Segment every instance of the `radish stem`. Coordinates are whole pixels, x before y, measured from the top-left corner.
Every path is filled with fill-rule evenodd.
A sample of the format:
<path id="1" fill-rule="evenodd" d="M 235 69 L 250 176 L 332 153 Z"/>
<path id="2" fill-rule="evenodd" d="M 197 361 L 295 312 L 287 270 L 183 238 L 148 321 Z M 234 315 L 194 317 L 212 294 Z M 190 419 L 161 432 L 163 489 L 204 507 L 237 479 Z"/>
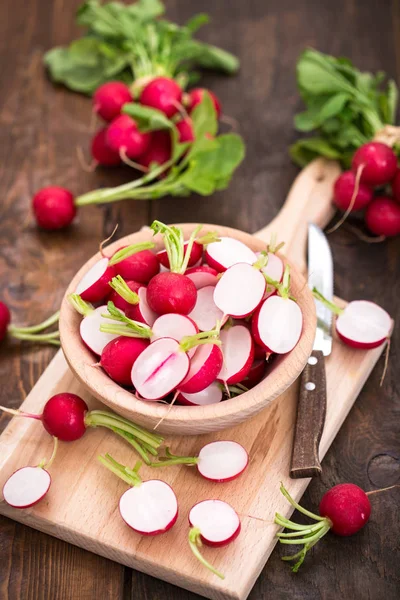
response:
<path id="1" fill-rule="evenodd" d="M 31 418 L 38 420 L 42 420 L 42 416 L 41 415 L 24 412 L 17 409 L 5 408 L 7 407 L 0 406 L 0 410 L 6 413 L 10 414 L 14 416 L 24 417 Z"/>
<path id="2" fill-rule="evenodd" d="M 127 302 L 133 305 L 139 304 L 139 297 L 137 293 L 131 290 L 124 279 L 119 275 L 115 276 L 109 284 L 113 290 Z"/>
<path id="3" fill-rule="evenodd" d="M 221 579 L 225 579 L 225 576 L 209 563 L 202 555 L 198 548 L 202 546 L 201 537 L 200 539 L 201 532 L 199 528 L 193 527 L 189 530 L 189 534 L 188 538 L 190 547 L 194 555 L 204 566 Z"/>
<path id="4" fill-rule="evenodd" d="M 53 345 L 60 346 L 59 336 L 59 332 L 58 331 L 46 334 L 37 334 L 19 333 L 13 332 L 12 335 L 16 339 L 36 342 L 41 343 L 48 343 Z"/>
<path id="5" fill-rule="evenodd" d="M 58 438 L 54 436 L 53 437 L 53 450 L 50 458 L 47 464 L 44 458 L 39 464 L 38 467 L 48 470 L 54 461 L 57 452 L 58 446 Z"/>
<path id="6" fill-rule="evenodd" d="M 131 245 L 121 249 L 115 253 L 109 261 L 110 266 L 114 265 L 139 252 L 146 250 L 153 249 L 155 246 L 154 242 L 145 242 Z"/>
<path id="7" fill-rule="evenodd" d="M 7 330 L 13 335 L 17 333 L 31 334 L 40 332 L 58 322 L 60 313 L 60 311 L 57 311 L 51 316 L 47 319 L 41 323 L 33 326 L 26 327 L 22 327 L 10 326 Z"/>
<path id="8" fill-rule="evenodd" d="M 291 496 L 284 486 L 282 482 L 281 484 L 280 489 L 281 492 L 291 505 L 300 512 L 309 517 L 317 521 L 324 521 L 326 517 L 322 517 L 311 512 L 306 509 L 297 503 Z"/>
<path id="9" fill-rule="evenodd" d="M 319 301 L 335 314 L 339 316 L 344 312 L 344 309 L 343 309 L 339 307 L 334 303 L 328 300 L 320 293 L 316 287 L 314 287 L 312 291 L 314 298 Z"/>
<path id="10" fill-rule="evenodd" d="M 132 487 L 141 485 L 142 481 L 138 474 L 134 471 L 126 467 L 119 463 L 108 454 L 104 456 L 100 456 L 97 457 L 100 463 L 125 482 Z"/>
<path id="11" fill-rule="evenodd" d="M 84 301 L 79 294 L 70 294 L 68 297 L 69 302 L 76 311 L 83 316 L 87 316 L 94 311 L 94 307 L 89 303 Z"/>
<path id="12" fill-rule="evenodd" d="M 95 410 L 89 412 L 85 417 L 85 424 L 92 427 L 101 426 L 109 428 L 114 427 L 130 434 L 135 438 L 147 444 L 155 449 L 159 447 L 164 440 L 161 436 L 149 432 L 137 425 L 118 415 L 104 411 Z"/>

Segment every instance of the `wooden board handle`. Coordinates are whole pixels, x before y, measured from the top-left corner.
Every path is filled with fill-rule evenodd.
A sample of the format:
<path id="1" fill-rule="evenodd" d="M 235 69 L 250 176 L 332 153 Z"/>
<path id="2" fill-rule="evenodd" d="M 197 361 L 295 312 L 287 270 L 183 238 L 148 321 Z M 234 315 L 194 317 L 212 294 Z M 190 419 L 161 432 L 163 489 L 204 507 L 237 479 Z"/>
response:
<path id="1" fill-rule="evenodd" d="M 306 168 L 302 170 L 295 180 L 290 190 L 286 201 L 281 210 L 271 223 L 253 235 L 269 242 L 272 233 L 276 232 L 279 241 L 285 242 L 282 252 L 305 273 L 306 269 L 307 226 L 310 221 L 323 228 L 329 223 L 335 211 L 332 202 L 332 195 L 333 185 L 341 170 L 337 162 L 319 158 L 310 163 Z"/>

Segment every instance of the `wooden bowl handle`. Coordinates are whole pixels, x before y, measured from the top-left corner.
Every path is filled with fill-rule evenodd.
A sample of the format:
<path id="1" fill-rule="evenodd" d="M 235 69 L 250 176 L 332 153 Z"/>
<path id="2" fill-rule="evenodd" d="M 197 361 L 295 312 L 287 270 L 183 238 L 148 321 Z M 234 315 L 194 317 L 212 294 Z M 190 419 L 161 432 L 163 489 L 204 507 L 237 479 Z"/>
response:
<path id="1" fill-rule="evenodd" d="M 300 268 L 302 272 L 306 273 L 306 261 L 307 227 L 309 222 L 313 222 L 323 228 L 329 223 L 335 211 L 332 201 L 332 195 L 333 185 L 341 170 L 337 162 L 320 158 L 315 160 L 302 170 L 293 183 L 285 203 L 276 217 L 265 227 L 253 234 L 268 243 L 272 233 L 276 232 L 279 242 L 284 241 L 285 245 L 281 252 Z"/>

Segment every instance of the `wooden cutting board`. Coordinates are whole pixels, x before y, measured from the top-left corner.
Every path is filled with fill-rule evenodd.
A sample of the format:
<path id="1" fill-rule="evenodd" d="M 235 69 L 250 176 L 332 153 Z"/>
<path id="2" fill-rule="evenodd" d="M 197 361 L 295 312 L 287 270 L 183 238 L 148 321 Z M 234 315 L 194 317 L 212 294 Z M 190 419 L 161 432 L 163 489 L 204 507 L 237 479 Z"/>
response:
<path id="1" fill-rule="evenodd" d="M 250 465 L 239 479 L 225 484 L 213 484 L 202 479 L 195 469 L 182 466 L 155 471 L 143 466 L 141 472 L 142 478 L 160 477 L 173 486 L 179 502 L 179 518 L 174 527 L 166 534 L 152 538 L 140 537 L 123 523 L 118 511 L 118 499 L 127 486 L 97 462 L 96 456 L 109 451 L 119 462 L 132 466 L 137 458 L 131 447 L 106 430 L 88 430 L 81 440 L 73 443 L 60 443 L 57 458 L 51 468 L 52 486 L 44 500 L 36 506 L 26 510 L 13 509 L 0 499 L 0 513 L 39 530 L 106 557 L 212 599 L 222 600 L 246 598 L 274 548 L 278 527 L 272 523 L 276 510 L 288 517 L 293 509 L 280 494 L 279 487 L 281 480 L 298 501 L 308 484 L 309 479 L 291 480 L 288 475 L 293 436 L 298 388 L 297 382 L 251 421 L 222 432 L 193 437 L 167 437 L 166 442 L 176 454 L 195 455 L 205 443 L 216 440 L 231 439 L 238 441 L 249 451 Z M 304 251 L 308 219 L 325 226 L 331 215 L 330 200 L 332 182 L 337 173 L 337 164 L 316 161 L 297 178 L 281 212 L 268 228 L 256 234 L 268 242 L 271 230 L 287 241 L 287 256 L 304 268 Z M 352 350 L 335 338 L 332 355 L 327 359 L 327 416 L 319 454 L 324 456 L 382 352 L 382 348 L 369 351 Z M 221 580 L 203 568 L 192 555 L 187 544 L 188 527 L 187 514 L 193 504 L 205 498 L 217 498 L 230 502 L 241 516 L 242 530 L 237 540 L 228 547 L 219 549 L 203 548 L 205 557 L 225 574 L 225 580 Z M 0 489 L 13 471 L 25 465 L 34 465 L 51 454 L 52 440 L 36 420 L 13 418 L 0 438 Z M 92 409 L 100 404 L 89 395 L 71 373 L 60 350 L 21 407 L 26 412 L 40 413 L 47 399 L 56 392 L 67 391 L 81 395 Z"/>

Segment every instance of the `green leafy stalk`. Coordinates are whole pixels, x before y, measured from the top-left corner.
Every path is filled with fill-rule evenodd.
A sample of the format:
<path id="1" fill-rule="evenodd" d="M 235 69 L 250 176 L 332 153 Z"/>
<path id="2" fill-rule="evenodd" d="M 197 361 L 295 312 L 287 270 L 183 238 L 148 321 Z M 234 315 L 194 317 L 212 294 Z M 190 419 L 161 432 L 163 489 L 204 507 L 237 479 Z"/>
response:
<path id="1" fill-rule="evenodd" d="M 289 265 L 286 265 L 283 276 L 282 283 L 276 281 L 271 278 L 263 272 L 264 277 L 269 285 L 272 285 L 278 291 L 279 295 L 283 298 L 289 298 L 295 300 L 290 294 L 290 269 Z"/>
<path id="2" fill-rule="evenodd" d="M 59 333 L 58 331 L 50 333 L 44 334 L 32 334 L 16 332 L 11 332 L 12 337 L 19 340 L 24 341 L 30 341 L 38 343 L 50 344 L 51 345 L 60 346 Z"/>
<path id="3" fill-rule="evenodd" d="M 10 334 L 19 333 L 32 334 L 41 332 L 51 326 L 57 323 L 59 319 L 60 311 L 57 311 L 46 320 L 38 324 L 33 326 L 23 327 L 9 326 L 8 330 Z"/>
<path id="4" fill-rule="evenodd" d="M 137 337 L 149 339 L 152 335 L 152 331 L 149 326 L 134 320 L 130 319 L 120 310 L 116 307 L 112 301 L 107 302 L 107 313 L 102 314 L 103 317 L 115 321 L 122 323 L 120 324 L 112 324 L 102 323 L 100 326 L 100 331 L 107 333 L 114 333 L 118 335 L 124 335 L 128 337 Z"/>
<path id="5" fill-rule="evenodd" d="M 157 450 L 163 441 L 163 438 L 157 434 L 151 433 L 132 422 L 114 413 L 108 411 L 92 410 L 85 415 L 85 425 L 88 427 L 104 427 L 113 430 L 118 429 L 117 433 L 121 436 L 121 432 L 130 436 L 136 440 L 141 444 L 145 444 L 147 450 L 147 447 Z"/>
<path id="6" fill-rule="evenodd" d="M 100 463 L 132 487 L 141 485 L 142 481 L 140 477 L 137 472 L 136 467 L 132 470 L 117 462 L 108 452 L 105 456 L 101 456 L 101 455 L 97 457 Z"/>
<path id="7" fill-rule="evenodd" d="M 120 296 L 127 302 L 133 305 L 139 304 L 139 297 L 137 293 L 131 290 L 124 279 L 119 275 L 115 276 L 109 284 L 116 293 Z"/>
<path id="8" fill-rule="evenodd" d="M 319 290 L 315 287 L 314 287 L 312 291 L 314 298 L 323 304 L 332 312 L 339 317 L 344 311 L 345 310 L 341 308 L 334 303 L 325 298 Z"/>
<path id="9" fill-rule="evenodd" d="M 221 347 L 221 342 L 219 338 L 220 332 L 220 323 L 218 323 L 215 329 L 205 332 L 201 332 L 191 336 L 187 336 L 183 337 L 180 343 L 180 349 L 185 352 L 187 352 L 191 349 L 197 346 L 211 343 Z"/>
<path id="10" fill-rule="evenodd" d="M 168 446 L 165 451 L 166 457 L 160 457 L 160 460 L 156 462 L 152 462 L 149 466 L 156 468 L 160 467 L 176 465 L 181 464 L 185 464 L 191 466 L 198 464 L 198 457 L 187 457 L 175 455 L 170 452 Z"/>
<path id="11" fill-rule="evenodd" d="M 85 302 L 80 295 L 76 294 L 71 294 L 68 296 L 68 300 L 72 306 L 77 312 L 83 316 L 87 316 L 94 311 L 94 307 L 89 303 Z"/>
<path id="12" fill-rule="evenodd" d="M 174 226 L 169 226 L 157 220 L 154 220 L 150 227 L 154 235 L 160 233 L 163 237 L 163 239 L 169 262 L 171 272 L 179 273 L 183 273 L 182 267 L 184 262 L 184 238 L 182 229 Z"/>
<path id="13" fill-rule="evenodd" d="M 201 532 L 199 528 L 193 527 L 189 531 L 188 539 L 190 548 L 195 557 L 209 570 L 220 578 L 225 580 L 225 576 L 206 560 L 201 554 L 199 549 L 202 545 L 201 538 Z"/>
<path id="14" fill-rule="evenodd" d="M 109 265 L 111 266 L 116 264 L 135 254 L 144 250 L 151 249 L 155 247 L 154 243 L 147 241 L 149 242 L 144 242 L 136 244 L 131 245 L 121 249 L 115 253 L 109 261 Z"/>

